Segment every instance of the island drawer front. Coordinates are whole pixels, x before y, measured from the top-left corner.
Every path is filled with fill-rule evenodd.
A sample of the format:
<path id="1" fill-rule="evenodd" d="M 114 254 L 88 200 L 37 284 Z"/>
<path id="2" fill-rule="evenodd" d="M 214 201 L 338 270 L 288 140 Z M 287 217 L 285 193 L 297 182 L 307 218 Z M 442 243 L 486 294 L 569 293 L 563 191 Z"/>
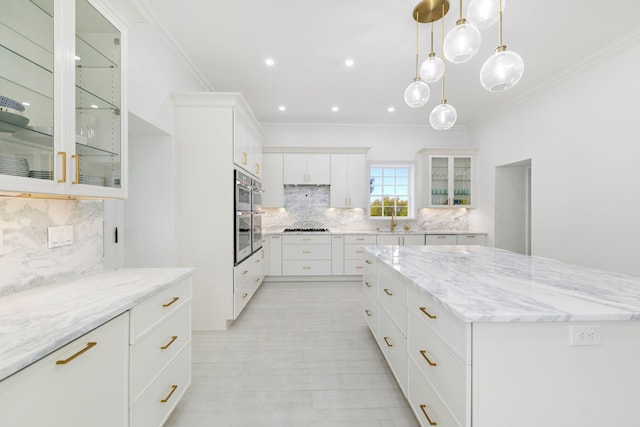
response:
<path id="1" fill-rule="evenodd" d="M 404 335 L 384 310 L 380 306 L 378 320 L 378 335 L 377 342 L 405 396 L 407 392 L 407 364 L 406 339 Z"/>
<path id="2" fill-rule="evenodd" d="M 306 234 L 302 235 L 282 235 L 282 243 L 286 245 L 291 244 L 326 244 L 331 245 L 331 235 L 315 235 Z"/>
<path id="3" fill-rule="evenodd" d="M 427 293 L 418 289 L 415 285 L 409 285 L 407 292 L 407 300 L 409 311 L 416 314 L 422 321 L 424 325 L 431 328 L 435 335 L 442 339 L 459 358 L 466 364 L 471 364 L 470 347 L 470 324 L 467 324 L 450 313 L 439 304 L 435 302 L 431 296 Z"/>
<path id="4" fill-rule="evenodd" d="M 156 324 L 175 311 L 187 301 L 191 298 L 191 276 L 180 281 L 142 303 L 133 307 L 131 311 L 130 332 L 130 342 L 134 343 L 147 331 Z"/>
<path id="5" fill-rule="evenodd" d="M 378 283 L 378 267 L 376 259 L 369 254 L 365 254 L 363 261 L 364 268 L 363 273 L 363 279 L 374 285 Z"/>
<path id="6" fill-rule="evenodd" d="M 457 235 L 456 240 L 456 244 L 461 245 L 486 245 L 486 235 L 478 234 L 473 234 L 469 235 Z"/>
<path id="7" fill-rule="evenodd" d="M 324 275 L 331 275 L 331 260 L 283 260 L 283 275 L 299 275 L 303 276 Z"/>
<path id="8" fill-rule="evenodd" d="M 470 365 L 465 365 L 459 357 L 432 332 L 430 328 L 425 326 L 423 322 L 415 312 L 409 312 L 407 343 L 408 353 L 422 373 L 429 381 L 447 405 L 459 423 L 464 426 L 466 421 L 467 381 L 470 376 Z"/>
<path id="9" fill-rule="evenodd" d="M 344 262 L 344 275 L 362 275 L 365 269 L 364 265 L 364 261 L 362 260 L 345 259 Z"/>
<path id="10" fill-rule="evenodd" d="M 380 273 L 380 278 L 378 286 L 378 301 L 382 308 L 388 313 L 391 318 L 397 325 L 402 333 L 406 336 L 407 311 L 407 284 L 406 279 L 388 268 L 383 268 Z"/>
<path id="11" fill-rule="evenodd" d="M 190 340 L 191 328 L 190 321 L 191 317 L 190 304 L 185 304 L 167 318 L 159 327 L 154 329 L 147 334 L 130 349 L 131 370 L 131 401 L 135 401 L 146 386 L 180 350 Z"/>
<path id="12" fill-rule="evenodd" d="M 375 339 L 377 339 L 378 333 L 378 324 L 379 308 L 377 303 L 373 300 L 365 293 L 363 293 L 363 315 Z"/>
<path id="13" fill-rule="evenodd" d="M 282 255 L 283 259 L 288 260 L 326 259 L 330 260 L 332 256 L 332 249 L 330 244 L 307 244 L 305 245 L 284 245 L 282 249 Z"/>
<path id="14" fill-rule="evenodd" d="M 140 398 L 130 410 L 130 427 L 144 427 L 148 426 L 157 427 L 161 426 L 166 420 L 177 403 L 181 398 L 191 382 L 191 344 L 189 342 L 176 357 L 154 381 L 150 385 L 144 392 Z"/>
<path id="15" fill-rule="evenodd" d="M 234 291 L 237 292 L 237 290 L 243 287 L 250 279 L 253 273 L 251 259 L 247 259 L 240 264 L 234 267 Z"/>
<path id="16" fill-rule="evenodd" d="M 413 360 L 409 357 L 408 364 L 408 401 L 419 422 L 422 427 L 430 427 L 433 425 L 440 427 L 463 427 L 456 420 L 431 386 L 427 380 L 420 372 Z"/>
<path id="17" fill-rule="evenodd" d="M 457 239 L 456 235 L 426 235 L 425 240 L 425 245 L 457 245 Z"/>
<path id="18" fill-rule="evenodd" d="M 365 252 L 361 245 L 346 244 L 344 248 L 344 259 L 360 260 L 364 259 Z"/>
<path id="19" fill-rule="evenodd" d="M 377 287 L 375 283 L 368 278 L 367 277 L 363 277 L 363 292 L 368 295 L 371 300 L 376 302 L 378 301 L 377 292 Z"/>
<path id="20" fill-rule="evenodd" d="M 247 281 L 240 288 L 235 290 L 234 295 L 234 307 L 233 305 L 234 313 L 233 318 L 236 319 L 242 311 L 248 302 L 251 298 L 255 290 L 252 281 Z"/>
<path id="21" fill-rule="evenodd" d="M 345 235 L 345 244 L 372 245 L 376 245 L 377 240 L 376 235 L 370 235 Z"/>

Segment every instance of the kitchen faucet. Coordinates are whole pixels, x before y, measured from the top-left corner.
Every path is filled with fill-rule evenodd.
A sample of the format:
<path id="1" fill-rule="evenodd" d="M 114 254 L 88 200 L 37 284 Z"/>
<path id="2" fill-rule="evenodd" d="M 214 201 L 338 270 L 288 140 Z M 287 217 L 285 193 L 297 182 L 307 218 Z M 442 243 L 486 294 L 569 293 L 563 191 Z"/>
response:
<path id="1" fill-rule="evenodd" d="M 394 231 L 397 224 L 395 208 L 392 208 L 392 213 L 390 225 L 390 231 Z"/>

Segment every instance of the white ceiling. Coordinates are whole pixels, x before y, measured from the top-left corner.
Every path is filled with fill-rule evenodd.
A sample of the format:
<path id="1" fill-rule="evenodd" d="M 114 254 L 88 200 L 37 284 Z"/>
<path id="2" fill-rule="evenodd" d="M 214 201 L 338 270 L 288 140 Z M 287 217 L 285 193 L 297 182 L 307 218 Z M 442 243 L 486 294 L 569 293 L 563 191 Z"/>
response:
<path id="1" fill-rule="evenodd" d="M 167 32 L 214 91 L 241 91 L 261 123 L 373 123 L 427 125 L 430 111 L 441 99 L 441 83 L 431 84 L 431 98 L 425 107 L 413 109 L 404 104 L 403 91 L 415 75 L 415 21 L 411 18 L 415 0 L 326 0 L 319 2 L 298 0 L 135 0 L 156 23 Z M 504 41 L 508 49 L 520 53 L 525 63 L 525 72 L 520 84 L 505 93 L 489 93 L 480 86 L 479 69 L 498 44 L 498 25 L 482 31 L 482 45 L 477 55 L 465 64 L 447 64 L 446 98 L 458 111 L 458 125 L 467 125 L 506 105 L 575 68 L 603 57 L 603 50 L 619 44 L 621 40 L 638 37 L 640 4 L 634 0 L 506 0 L 504 15 Z M 420 61 L 429 51 L 429 24 L 420 24 Z M 452 28 L 459 15 L 459 1 L 451 0 L 451 9 L 445 19 L 446 30 Z M 439 21 L 435 28 L 436 53 L 440 55 L 441 29 Z M 275 59 L 275 66 L 268 68 L 264 62 L 267 57 Z M 355 61 L 353 68 L 347 68 L 344 63 L 348 57 Z M 464 15 L 469 0 L 463 0 Z M 395 107 L 393 114 L 386 111 L 389 106 Z M 280 105 L 286 106 L 286 112 L 278 111 Z M 337 112 L 330 111 L 334 105 L 341 109 Z"/>

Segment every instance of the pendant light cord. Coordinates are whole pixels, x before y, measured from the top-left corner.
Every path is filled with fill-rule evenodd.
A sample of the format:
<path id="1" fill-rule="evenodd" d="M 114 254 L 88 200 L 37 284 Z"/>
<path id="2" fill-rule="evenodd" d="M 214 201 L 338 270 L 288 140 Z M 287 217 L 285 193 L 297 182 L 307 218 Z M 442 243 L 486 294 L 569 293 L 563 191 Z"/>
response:
<path id="1" fill-rule="evenodd" d="M 434 51 L 434 46 L 433 48 L 434 42 L 434 34 L 433 27 L 434 25 L 432 20 L 431 25 L 431 46 L 430 57 L 434 55 L 431 54 L 435 54 Z"/>
<path id="2" fill-rule="evenodd" d="M 499 0 L 499 46 L 503 46 L 503 28 L 502 19 L 503 15 L 502 4 L 502 0 Z"/>
<path id="3" fill-rule="evenodd" d="M 416 12 L 416 18 L 415 16 L 416 24 L 416 66 L 415 64 L 416 74 L 415 80 L 416 82 L 419 78 L 419 57 L 418 36 L 419 36 L 418 32 L 419 26 L 418 28 L 419 20 L 419 12 Z"/>
<path id="4" fill-rule="evenodd" d="M 444 2 L 442 5 L 442 12 L 443 16 L 442 21 L 442 51 L 443 59 L 442 57 L 443 62 L 442 75 L 442 94 L 441 103 L 446 103 L 445 94 L 445 72 L 444 51 L 445 27 L 444 22 L 444 13 L 445 15 L 444 6 Z"/>

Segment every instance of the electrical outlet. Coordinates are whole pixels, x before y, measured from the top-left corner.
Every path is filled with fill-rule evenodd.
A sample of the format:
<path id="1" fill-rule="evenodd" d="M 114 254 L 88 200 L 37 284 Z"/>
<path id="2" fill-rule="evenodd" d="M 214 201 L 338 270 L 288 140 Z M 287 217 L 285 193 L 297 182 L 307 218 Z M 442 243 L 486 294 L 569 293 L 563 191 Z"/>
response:
<path id="1" fill-rule="evenodd" d="M 600 338 L 601 338 L 599 325 L 574 325 L 570 327 L 571 334 L 570 345 L 575 346 L 596 345 L 600 345 Z"/>
<path id="2" fill-rule="evenodd" d="M 73 226 L 59 226 L 55 227 L 48 227 L 48 248 L 54 248 L 73 244 Z"/>

